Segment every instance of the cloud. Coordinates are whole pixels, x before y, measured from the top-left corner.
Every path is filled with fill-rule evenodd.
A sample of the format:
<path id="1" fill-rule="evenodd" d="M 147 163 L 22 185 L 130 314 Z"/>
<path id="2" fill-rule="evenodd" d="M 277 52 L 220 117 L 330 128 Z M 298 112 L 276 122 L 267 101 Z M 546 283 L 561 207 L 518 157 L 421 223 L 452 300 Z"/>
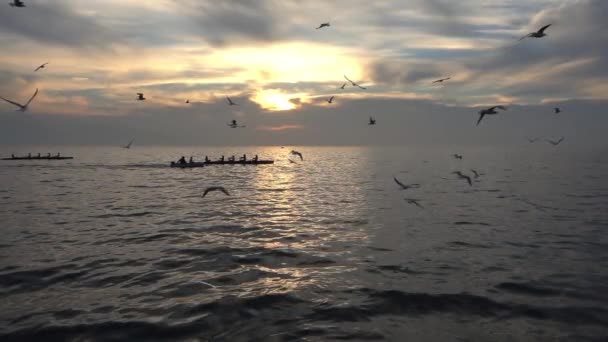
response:
<path id="1" fill-rule="evenodd" d="M 256 127 L 257 130 L 262 131 L 267 131 L 278 132 L 292 130 L 297 130 L 304 129 L 304 126 L 300 125 L 280 125 L 276 126 L 262 126 Z"/>

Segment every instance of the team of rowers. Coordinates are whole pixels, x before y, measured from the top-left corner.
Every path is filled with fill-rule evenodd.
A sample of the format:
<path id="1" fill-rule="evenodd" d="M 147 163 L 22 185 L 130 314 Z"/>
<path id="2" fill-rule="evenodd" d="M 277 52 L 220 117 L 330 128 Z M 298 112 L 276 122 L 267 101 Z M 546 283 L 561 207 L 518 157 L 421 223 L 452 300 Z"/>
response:
<path id="1" fill-rule="evenodd" d="M 182 165 L 194 164 L 195 162 L 192 156 L 190 157 L 188 161 L 187 162 L 185 156 L 182 156 L 177 162 L 177 164 Z M 234 162 L 236 161 L 236 157 L 234 155 L 230 157 L 228 157 L 227 161 L 226 161 L 224 156 L 223 155 L 216 161 L 221 163 L 225 162 Z M 246 162 L 247 158 L 246 154 L 243 154 L 243 156 L 239 158 L 239 162 Z M 209 163 L 213 162 L 207 157 L 209 156 L 205 156 L 204 163 Z M 250 160 L 253 162 L 257 162 L 258 160 L 258 155 L 256 155 Z"/>
<path id="2" fill-rule="evenodd" d="M 48 153 L 47 156 L 43 157 L 42 158 L 41 153 L 38 153 L 37 156 L 32 157 L 31 153 L 28 153 L 27 157 L 17 157 L 13 154 L 11 154 L 11 158 L 13 159 L 20 158 L 25 158 L 29 159 L 33 158 L 37 159 L 46 158 L 61 158 L 60 153 L 55 154 L 57 155 L 51 156 L 51 153 Z"/>

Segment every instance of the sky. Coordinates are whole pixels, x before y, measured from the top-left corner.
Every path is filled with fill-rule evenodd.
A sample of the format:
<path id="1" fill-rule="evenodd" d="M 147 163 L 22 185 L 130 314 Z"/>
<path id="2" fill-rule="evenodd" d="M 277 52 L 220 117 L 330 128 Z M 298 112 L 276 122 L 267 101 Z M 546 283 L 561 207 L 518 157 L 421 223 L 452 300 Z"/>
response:
<path id="1" fill-rule="evenodd" d="M 0 96 L 24 103 L 38 87 L 41 91 L 26 113 L 17 112 L 11 104 L 0 102 L 0 144 L 124 144 L 133 138 L 141 145 L 305 145 L 496 144 L 523 142 L 525 135 L 552 138 L 566 136 L 583 144 L 608 144 L 604 133 L 608 120 L 605 110 L 608 98 L 608 0 L 413 0 L 407 1 L 187 0 L 110 0 L 88 1 L 66 0 L 25 0 L 26 9 L 0 5 Z M 486 119 L 476 128 L 477 113 L 483 106 L 508 105 L 508 111 Z M 518 40 L 521 36 L 552 23 L 545 38 Z M 340 87 L 345 82 L 344 75 L 367 88 Z M 231 129 L 226 124 L 234 118 L 247 127 Z M 377 118 L 377 126 L 367 126 L 369 115 Z M 451 76 L 450 80 L 435 86 L 433 80 Z M 146 101 L 135 101 L 137 92 L 145 93 Z M 34 68 L 47 61 L 47 67 L 35 73 Z M 331 27 L 316 29 L 322 22 L 330 22 Z M 230 97 L 238 106 L 229 106 L 225 97 Z M 553 114 L 553 107 L 563 108 L 560 115 Z M 331 95 L 336 97 L 331 105 L 326 102 Z"/>

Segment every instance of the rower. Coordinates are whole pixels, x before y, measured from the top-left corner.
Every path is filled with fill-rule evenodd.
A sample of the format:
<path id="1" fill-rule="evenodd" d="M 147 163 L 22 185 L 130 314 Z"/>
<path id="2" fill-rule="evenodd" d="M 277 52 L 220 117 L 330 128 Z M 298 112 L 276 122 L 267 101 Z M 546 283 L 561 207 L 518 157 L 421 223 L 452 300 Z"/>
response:
<path id="1" fill-rule="evenodd" d="M 220 159 L 220 162 L 224 162 L 225 158 L 223 154 Z"/>
<path id="2" fill-rule="evenodd" d="M 60 158 L 60 153 L 57 153 L 56 157 L 59 158 Z"/>
<path id="3" fill-rule="evenodd" d="M 245 162 L 246 160 L 246 154 L 245 154 L 240 158 L 240 162 L 241 161 Z"/>
<path id="4" fill-rule="evenodd" d="M 13 154 L 11 154 L 11 158 L 14 159 L 15 159 L 15 155 Z"/>
<path id="5" fill-rule="evenodd" d="M 208 157 L 209 156 L 205 156 L 205 163 L 209 163 L 210 161 Z"/>
<path id="6" fill-rule="evenodd" d="M 184 156 L 182 156 L 178 161 L 179 164 L 184 165 L 186 164 L 186 161 Z"/>
<path id="7" fill-rule="evenodd" d="M 235 156 L 234 155 L 228 158 L 229 163 L 230 162 L 234 162 L 235 160 Z"/>
<path id="8" fill-rule="evenodd" d="M 51 154 L 49 152 L 47 155 L 48 160 L 49 159 L 51 158 Z"/>
<path id="9" fill-rule="evenodd" d="M 189 164 L 193 164 L 194 162 L 192 155 L 189 159 Z"/>
<path id="10" fill-rule="evenodd" d="M 258 162 L 258 155 L 256 154 L 253 159 L 254 162 Z"/>
<path id="11" fill-rule="evenodd" d="M 39 153 L 38 152 L 37 158 L 41 158 L 41 154 Z"/>
<path id="12" fill-rule="evenodd" d="M 28 153 L 28 157 L 26 158 L 31 159 L 31 153 Z"/>

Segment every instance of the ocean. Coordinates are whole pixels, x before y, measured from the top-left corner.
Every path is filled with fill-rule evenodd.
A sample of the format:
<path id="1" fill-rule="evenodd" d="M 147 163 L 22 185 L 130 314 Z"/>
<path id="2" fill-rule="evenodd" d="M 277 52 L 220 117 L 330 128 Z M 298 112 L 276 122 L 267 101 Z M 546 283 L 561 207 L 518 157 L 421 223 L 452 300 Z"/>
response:
<path id="1" fill-rule="evenodd" d="M 0 341 L 567 341 L 606 340 L 608 330 L 608 150 L 524 143 L 519 147 L 295 147 L 305 158 L 288 162 L 290 147 L 134 147 L 129 150 L 113 147 L 1 147 L 2 155 L 56 152 L 76 157 L 70 161 L 0 161 Z M 167 164 L 183 155 L 197 159 L 244 154 L 277 161 L 274 165 L 246 166 L 212 166 L 194 169 L 170 169 Z M 205 187 L 224 185 L 231 197 L 215 191 L 202 198 Z M 421 188 L 401 190 L 392 177 L 404 183 L 419 183 Z M 460 170 L 473 178 L 473 187 L 453 173 Z M 421 208 L 404 200 L 417 199 Z M 464 155 L 462 161 L 451 157 L 455 153 Z M 482 174 L 475 179 L 471 168 Z"/>

